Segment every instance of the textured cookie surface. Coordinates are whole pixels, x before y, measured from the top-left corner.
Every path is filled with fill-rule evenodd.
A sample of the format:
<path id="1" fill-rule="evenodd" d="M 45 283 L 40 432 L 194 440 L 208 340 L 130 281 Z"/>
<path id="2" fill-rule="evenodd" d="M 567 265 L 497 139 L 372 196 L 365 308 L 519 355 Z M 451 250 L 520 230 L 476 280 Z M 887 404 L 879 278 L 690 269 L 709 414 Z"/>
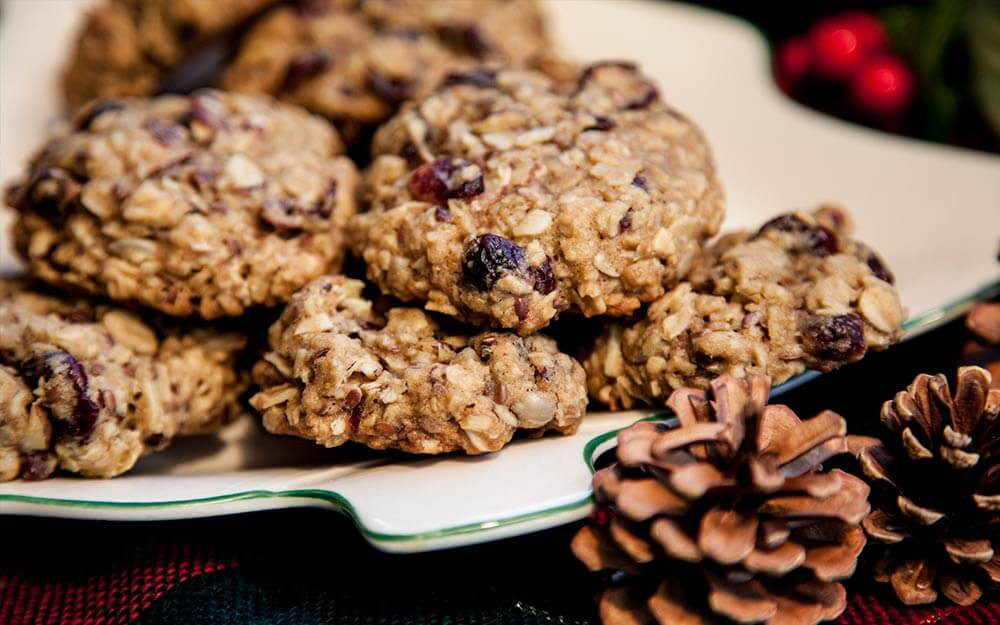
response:
<path id="1" fill-rule="evenodd" d="M 569 434 L 576 430 L 587 406 L 583 370 L 575 360 L 557 351 L 554 340 L 540 336 L 523 338 L 505 332 L 487 332 L 471 335 L 446 331 L 419 308 L 392 307 L 384 317 L 373 311 L 371 302 L 361 298 L 362 282 L 337 276 L 320 278 L 295 294 L 280 319 L 269 329 L 270 350 L 254 368 L 253 379 L 262 388 L 250 401 L 263 415 L 264 426 L 273 433 L 298 435 L 331 448 L 351 440 L 378 449 L 392 448 L 414 453 L 433 454 L 458 450 L 473 454 L 495 451 L 505 445 L 519 428 L 538 435 L 550 430 Z"/>
<path id="2" fill-rule="evenodd" d="M 357 172 L 348 158 L 339 156 L 343 146 L 330 125 L 298 108 L 261 96 L 234 95 L 208 91 L 193 95 L 100 102 L 77 115 L 74 125 L 48 142 L 32 161 L 26 180 L 8 190 L 7 202 L 20 212 L 15 233 L 17 247 L 35 276 L 59 286 L 80 288 L 118 300 L 134 300 L 173 315 L 235 316 L 252 306 L 271 306 L 284 302 L 292 292 L 316 276 L 340 267 L 345 249 L 344 226 L 356 208 Z"/>
<path id="3" fill-rule="evenodd" d="M 202 329 L 184 332 L 158 331 L 128 311 L 81 301 L 58 298 L 25 289 L 20 283 L 0 279 L 0 480 L 46 478 L 57 468 L 91 477 L 111 477 L 129 470 L 142 455 L 166 447 L 174 436 L 209 433 L 231 420 L 240 410 L 238 399 L 247 382 L 235 369 L 236 356 L 245 344 L 245 337 Z"/>
<path id="4" fill-rule="evenodd" d="M 109 0 L 96 6 L 88 13 L 78 34 L 74 49 L 63 76 L 63 95 L 68 104 L 75 108 L 95 98 L 149 95 L 157 91 L 167 74 L 178 66 L 204 41 L 231 29 L 276 0 Z"/>
<path id="5" fill-rule="evenodd" d="M 375 123 L 388 117 L 403 100 L 425 94 L 439 82 L 448 71 L 484 59 L 524 65 L 547 51 L 547 40 L 537 0 L 364 0 L 312 0 L 271 10 L 245 37 L 237 56 L 221 80 L 224 88 L 233 91 L 267 92 L 306 107 L 337 122 L 349 134 L 359 126 Z"/>
<path id="6" fill-rule="evenodd" d="M 586 363 L 589 391 L 594 398 L 613 407 L 629 407 L 635 403 L 662 404 L 673 389 L 684 387 L 706 388 L 712 378 L 727 373 L 742 377 L 754 374 L 767 375 L 774 386 L 810 368 L 826 371 L 861 358 L 868 349 L 881 350 L 900 339 L 905 313 L 894 288 L 892 276 L 874 251 L 849 237 L 851 228 L 847 214 L 836 207 L 823 207 L 813 212 L 785 214 L 767 222 L 756 232 L 736 232 L 722 237 L 710 247 L 690 277 L 649 306 L 644 316 L 632 324 L 612 324 L 598 340 Z"/>
<path id="7" fill-rule="evenodd" d="M 368 275 L 381 289 L 406 301 L 425 302 L 426 308 L 477 323 L 487 323 L 528 334 L 546 326 L 561 311 L 569 309 L 588 315 L 626 315 L 659 296 L 688 269 L 702 241 L 716 232 L 723 215 L 723 198 L 707 144 L 696 126 L 661 101 L 657 89 L 630 64 L 616 62 L 593 65 L 582 72 L 575 89 L 560 88 L 538 73 L 479 68 L 448 77 L 444 88 L 409 106 L 378 130 L 373 147 L 376 158 L 366 175 L 365 191 L 371 209 L 352 220 L 352 242 L 367 264 Z"/>

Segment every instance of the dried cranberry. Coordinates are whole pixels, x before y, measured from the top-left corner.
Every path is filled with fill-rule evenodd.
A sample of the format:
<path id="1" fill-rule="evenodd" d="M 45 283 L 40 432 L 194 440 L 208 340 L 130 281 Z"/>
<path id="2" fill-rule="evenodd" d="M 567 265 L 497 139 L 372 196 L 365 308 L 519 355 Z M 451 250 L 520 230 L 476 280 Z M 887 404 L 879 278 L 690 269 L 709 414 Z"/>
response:
<path id="1" fill-rule="evenodd" d="M 621 231 L 626 231 L 631 228 L 632 224 L 632 215 L 629 211 L 620 219 L 619 226 Z"/>
<path id="2" fill-rule="evenodd" d="M 35 481 L 44 479 L 50 476 L 54 471 L 56 467 L 56 459 L 46 451 L 35 451 L 24 454 L 21 470 L 21 478 L 27 481 Z"/>
<path id="3" fill-rule="evenodd" d="M 329 219 L 332 215 L 336 207 L 337 192 L 338 186 L 336 180 L 330 180 L 324 193 L 314 204 L 312 208 L 311 213 L 324 219 Z"/>
<path id="4" fill-rule="evenodd" d="M 191 99 L 191 107 L 189 111 L 178 119 L 178 123 L 190 128 L 196 123 L 211 130 L 217 130 L 226 127 L 225 108 L 212 91 L 203 90 L 192 94 Z"/>
<path id="5" fill-rule="evenodd" d="M 643 190 L 647 190 L 647 179 L 640 174 L 636 174 L 633 179 L 631 183 L 634 186 Z"/>
<path id="6" fill-rule="evenodd" d="M 106 113 L 110 112 L 123 110 L 126 106 L 123 102 L 116 100 L 100 100 L 91 105 L 86 111 L 80 114 L 76 123 L 77 130 L 89 130 L 92 124 L 97 118 Z"/>
<path id="7" fill-rule="evenodd" d="M 802 236 L 804 241 L 803 248 L 817 255 L 823 256 L 838 252 L 839 242 L 836 234 L 827 228 L 819 225 L 810 225 L 794 214 L 786 214 L 777 217 L 765 223 L 759 230 L 754 238 L 758 238 L 771 229 Z"/>
<path id="8" fill-rule="evenodd" d="M 378 73 L 373 72 L 368 75 L 367 80 L 369 87 L 381 98 L 387 101 L 395 103 L 404 101 L 412 95 L 414 86 L 414 82 L 410 79 L 388 76 Z"/>
<path id="9" fill-rule="evenodd" d="M 442 83 L 444 87 L 459 85 L 471 85 L 482 88 L 493 88 L 496 84 L 496 78 L 497 74 L 496 70 L 487 68 L 477 68 L 467 71 L 447 74 Z"/>
<path id="10" fill-rule="evenodd" d="M 402 147 L 399 152 L 399 155 L 406 160 L 406 161 L 411 167 L 415 167 L 419 162 L 419 152 L 416 146 L 411 141 L 407 141 Z"/>
<path id="11" fill-rule="evenodd" d="M 544 262 L 537 266 L 529 267 L 527 271 L 528 275 L 532 278 L 533 286 L 536 291 L 544 295 L 552 292 L 556 286 L 556 282 L 550 258 L 546 258 Z"/>
<path id="12" fill-rule="evenodd" d="M 894 284 L 894 276 L 891 272 L 885 265 L 879 256 L 874 251 L 869 251 L 867 258 L 866 263 L 876 277 L 890 284 Z"/>
<path id="13" fill-rule="evenodd" d="M 659 92 L 655 85 L 642 77 L 635 63 L 624 61 L 604 61 L 587 66 L 580 75 L 575 94 L 584 90 L 601 69 L 618 69 L 633 75 L 633 85 L 624 85 L 618 81 L 608 85 L 608 89 L 614 92 L 620 97 L 628 97 L 620 106 L 620 110 L 634 110 L 643 109 L 647 107 L 659 98 Z"/>
<path id="14" fill-rule="evenodd" d="M 655 87 L 649 86 L 647 90 L 640 96 L 625 103 L 622 107 L 625 110 L 641 110 L 646 108 L 659 98 L 659 92 Z"/>
<path id="15" fill-rule="evenodd" d="M 190 173 L 191 183 L 200 191 L 204 191 L 212 187 L 219 178 L 219 172 L 212 170 L 196 169 Z"/>
<path id="16" fill-rule="evenodd" d="M 448 46 L 475 57 L 483 57 L 489 54 L 493 49 L 476 27 L 472 25 L 448 25 L 437 28 L 441 40 Z"/>
<path id="17" fill-rule="evenodd" d="M 99 410 L 97 404 L 88 397 L 88 379 L 83 367 L 75 357 L 64 351 L 51 351 L 36 356 L 25 363 L 25 369 L 41 379 L 42 396 L 51 414 L 59 421 L 67 435 L 83 440 L 88 439 L 93 432 L 98 416 Z"/>
<path id="18" fill-rule="evenodd" d="M 528 316 L 530 312 L 530 308 L 527 300 L 523 297 L 517 297 L 514 303 L 514 309 L 516 315 L 520 321 L 524 321 Z"/>
<path id="19" fill-rule="evenodd" d="M 443 157 L 432 162 L 423 164 L 414 171 L 410 178 L 409 185 L 410 191 L 416 199 L 443 204 L 451 198 L 468 199 L 484 192 L 484 180 L 481 172 L 477 166 L 473 177 L 468 177 L 467 169 L 474 166 L 472 162 L 459 158 Z"/>
<path id="20" fill-rule="evenodd" d="M 489 291 L 499 279 L 508 274 L 516 272 L 523 266 L 525 257 L 524 249 L 503 236 L 492 234 L 482 234 L 469 241 L 464 252 L 462 269 L 464 279 L 475 286 L 481 291 Z"/>
<path id="21" fill-rule="evenodd" d="M 860 358 L 865 351 L 864 325 L 861 317 L 856 314 L 844 315 L 811 315 L 806 320 L 803 334 L 805 350 L 819 359 L 842 362 L 849 362 Z"/>
<path id="22" fill-rule="evenodd" d="M 321 50 L 311 50 L 296 56 L 289 64 L 286 70 L 282 85 L 282 90 L 287 91 L 294 90 L 304 83 L 318 75 L 328 68 L 332 61 L 332 57 L 329 52 Z"/>
<path id="23" fill-rule="evenodd" d="M 166 447 L 170 440 L 162 433 L 155 433 L 146 437 L 144 441 L 143 440 L 145 446 L 154 450 L 160 450 Z"/>
<path id="24" fill-rule="evenodd" d="M 611 67 L 633 72 L 638 72 L 638 67 L 634 62 L 628 61 L 607 60 L 591 64 L 584 68 L 579 77 L 576 92 L 582 91 L 587 84 L 600 69 Z"/>
<path id="25" fill-rule="evenodd" d="M 584 131 L 609 131 L 615 127 L 614 121 L 604 116 L 595 116 L 595 121 L 593 125 L 584 128 Z"/>
<path id="26" fill-rule="evenodd" d="M 356 387 L 350 389 L 345 397 L 343 405 L 345 409 L 352 410 L 363 401 L 363 391 Z"/>
<path id="27" fill-rule="evenodd" d="M 142 127 L 146 130 L 163 146 L 169 146 L 179 139 L 182 135 L 180 127 L 174 123 L 169 121 L 157 118 L 150 118 L 145 121 Z"/>
<path id="28" fill-rule="evenodd" d="M 440 222 L 450 222 L 452 219 L 452 215 L 450 210 L 445 206 L 436 206 L 434 213 L 435 219 Z"/>
<path id="29" fill-rule="evenodd" d="M 352 432 L 357 432 L 359 428 L 361 420 L 364 414 L 364 406 L 363 402 L 359 402 L 350 409 L 349 427 Z"/>
<path id="30" fill-rule="evenodd" d="M 261 204 L 260 219 L 268 225 L 280 232 L 291 233 L 305 229 L 306 222 L 306 211 L 287 198 L 267 199 Z"/>
<path id="31" fill-rule="evenodd" d="M 327 11 L 327 3 L 322 0 L 296 0 L 293 4 L 293 10 L 298 17 L 307 18 L 319 17 L 325 15 Z"/>
<path id="32" fill-rule="evenodd" d="M 37 172 L 30 180 L 26 186 L 21 189 L 14 206 L 22 212 L 35 212 L 50 222 L 62 223 L 71 211 L 76 207 L 81 191 L 81 186 L 79 182 L 71 173 L 64 169 L 52 167 L 46 167 Z"/>

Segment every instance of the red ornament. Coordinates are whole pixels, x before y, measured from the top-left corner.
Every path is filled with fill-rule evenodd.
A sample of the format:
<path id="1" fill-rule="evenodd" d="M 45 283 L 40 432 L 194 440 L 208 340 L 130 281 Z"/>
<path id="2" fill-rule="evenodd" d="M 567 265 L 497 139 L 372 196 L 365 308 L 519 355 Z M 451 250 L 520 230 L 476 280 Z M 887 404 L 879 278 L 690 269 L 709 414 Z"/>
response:
<path id="1" fill-rule="evenodd" d="M 790 93 L 812 69 L 814 61 L 813 51 L 806 37 L 795 37 L 782 42 L 776 50 L 775 59 L 775 73 L 779 87 L 784 91 Z"/>
<path id="2" fill-rule="evenodd" d="M 825 78 L 832 80 L 846 80 L 859 68 L 865 59 L 882 50 L 886 44 L 885 33 L 877 19 L 859 10 L 822 19 L 815 23 L 809 34 L 810 41 L 815 57 L 817 72 Z"/>
<path id="3" fill-rule="evenodd" d="M 840 14 L 839 18 L 844 25 L 855 33 L 859 47 L 863 52 L 872 53 L 888 50 L 889 46 L 888 36 L 882 23 L 875 15 L 864 11 L 849 11 Z"/>
<path id="4" fill-rule="evenodd" d="M 914 94 L 915 82 L 913 74 L 909 67 L 898 57 L 886 54 L 867 60 L 852 78 L 851 85 L 851 94 L 856 104 L 863 112 L 882 117 L 892 117 L 900 114 L 908 107 Z"/>

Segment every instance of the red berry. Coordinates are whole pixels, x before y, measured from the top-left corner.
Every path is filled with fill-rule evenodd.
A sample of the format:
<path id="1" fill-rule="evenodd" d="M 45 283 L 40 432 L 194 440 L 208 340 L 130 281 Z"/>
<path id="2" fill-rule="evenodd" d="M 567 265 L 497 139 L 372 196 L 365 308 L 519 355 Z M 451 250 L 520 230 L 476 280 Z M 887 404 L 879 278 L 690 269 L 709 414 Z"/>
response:
<path id="1" fill-rule="evenodd" d="M 888 117 L 900 114 L 908 107 L 913 96 L 915 83 L 912 71 L 900 58 L 890 55 L 882 55 L 866 61 L 851 80 L 851 93 L 856 104 L 865 112 L 879 116 Z"/>
<path id="2" fill-rule="evenodd" d="M 813 64 L 813 52 L 806 37 L 795 37 L 782 42 L 777 49 L 775 55 L 775 73 L 778 84 L 784 91 L 789 92 L 811 71 Z"/>
<path id="3" fill-rule="evenodd" d="M 814 54 L 817 71 L 823 77 L 833 80 L 844 80 L 854 73 L 866 58 L 884 49 L 886 45 L 885 33 L 877 19 L 866 13 L 856 11 L 824 18 L 815 23 L 809 35 Z"/>
<path id="4" fill-rule="evenodd" d="M 888 37 L 882 22 L 873 14 L 858 10 L 841 13 L 839 17 L 843 24 L 852 30 L 858 39 L 859 47 L 868 54 L 887 50 L 889 46 Z"/>

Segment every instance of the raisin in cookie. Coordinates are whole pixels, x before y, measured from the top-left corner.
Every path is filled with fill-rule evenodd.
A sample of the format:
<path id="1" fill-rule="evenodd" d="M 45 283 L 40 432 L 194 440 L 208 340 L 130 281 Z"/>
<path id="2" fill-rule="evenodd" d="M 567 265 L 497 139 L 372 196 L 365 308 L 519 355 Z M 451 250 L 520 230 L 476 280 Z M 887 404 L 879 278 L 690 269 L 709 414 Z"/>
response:
<path id="1" fill-rule="evenodd" d="M 361 3 L 350 0 L 311 0 L 273 9 L 246 36 L 236 57 L 222 77 L 222 86 L 229 91 L 269 92 L 334 120 L 349 138 L 360 128 L 386 119 L 403 100 L 429 92 L 448 71 L 484 59 L 523 65 L 544 54 L 548 45 L 543 22 L 536 0 L 367 0 Z"/>
<path id="2" fill-rule="evenodd" d="M 570 357 L 557 351 L 554 340 L 543 336 L 519 337 L 511 333 L 493 332 L 466 334 L 445 330 L 422 310 L 397 306 L 381 317 L 361 295 L 364 283 L 339 276 L 320 278 L 295 294 L 281 317 L 269 330 L 270 350 L 254 368 L 253 380 L 263 388 L 250 401 L 263 415 L 264 427 L 273 433 L 298 435 L 331 448 L 352 440 L 377 449 L 393 448 L 413 453 L 434 454 L 458 450 L 471 454 L 495 451 L 504 446 L 519 428 L 538 435 L 550 430 L 562 433 L 574 433 L 582 419 L 587 401 L 582 367 Z"/>
<path id="3" fill-rule="evenodd" d="M 64 287 L 74 287 L 120 300 L 134 300 L 172 315 L 210 318 L 241 315 L 248 306 L 276 306 L 311 279 L 340 267 L 345 250 L 344 226 L 356 209 L 357 173 L 350 159 L 340 156 L 342 145 L 330 124 L 299 109 L 264 96 L 237 95 L 208 91 L 193 95 L 100 102 L 78 114 L 74 126 L 48 142 L 32 161 L 27 178 L 8 192 L 8 203 L 20 212 L 15 232 L 16 246 L 37 278 Z"/>
<path id="4" fill-rule="evenodd" d="M 160 88 L 166 76 L 208 40 L 234 28 L 276 0 L 109 0 L 95 7 L 88 13 L 78 34 L 74 50 L 63 76 L 62 88 L 65 101 L 75 108 L 95 98 L 151 95 Z"/>
<path id="5" fill-rule="evenodd" d="M 548 325 L 559 312 L 568 309 L 588 315 L 626 316 L 658 296 L 688 270 L 703 240 L 715 233 L 723 216 L 723 196 L 706 141 L 693 124 L 660 100 L 656 87 L 630 63 L 611 62 L 592 65 L 581 73 L 576 88 L 565 90 L 538 73 L 481 68 L 449 76 L 441 90 L 407 107 L 377 132 L 373 150 L 376 158 L 366 174 L 365 193 L 371 209 L 351 221 L 352 244 L 367 263 L 368 276 L 383 290 L 407 301 L 425 302 L 426 308 L 476 323 L 487 323 L 529 334 Z"/>
<path id="6" fill-rule="evenodd" d="M 48 295 L 27 289 L 19 282 L 0 279 L 0 480 L 47 478 L 57 467 L 89 477 L 111 477 L 129 470 L 143 454 L 165 448 L 175 436 L 209 433 L 228 422 L 240 411 L 239 396 L 246 387 L 246 376 L 238 374 L 234 363 L 246 340 L 243 336 L 198 329 L 187 331 L 158 330 L 126 310 Z"/>
<path id="7" fill-rule="evenodd" d="M 738 376 L 767 375 L 775 386 L 810 368 L 826 371 L 862 358 L 868 349 L 881 350 L 899 339 L 905 314 L 893 285 L 893 278 L 875 252 L 849 237 L 851 227 L 847 215 L 836 207 L 823 207 L 813 212 L 785 214 L 769 221 L 755 232 L 739 232 L 724 236 L 707 250 L 705 257 L 690 277 L 648 307 L 644 315 L 633 323 L 611 325 L 598 340 L 586 363 L 589 391 L 594 398 L 613 407 L 630 407 L 634 402 L 662 404 L 673 389 L 684 387 L 707 388 L 711 379 L 726 373 Z"/>

